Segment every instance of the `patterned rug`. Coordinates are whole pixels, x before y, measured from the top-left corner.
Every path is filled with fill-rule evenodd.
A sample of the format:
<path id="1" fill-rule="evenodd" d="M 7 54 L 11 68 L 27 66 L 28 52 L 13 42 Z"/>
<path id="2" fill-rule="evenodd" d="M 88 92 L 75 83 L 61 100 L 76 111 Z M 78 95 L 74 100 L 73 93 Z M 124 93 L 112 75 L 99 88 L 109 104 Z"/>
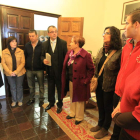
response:
<path id="1" fill-rule="evenodd" d="M 84 119 L 79 125 L 75 125 L 75 120 L 73 119 L 66 119 L 66 117 L 68 114 L 70 110 L 70 101 L 69 97 L 68 97 L 63 100 L 63 111 L 59 114 L 56 113 L 56 111 L 57 107 L 55 106 L 51 108 L 51 109 L 47 111 L 49 114 L 56 122 L 67 135 L 73 140 L 97 140 L 94 137 L 94 135 L 98 132 L 90 132 L 90 128 L 97 125 L 98 117 L 98 113 L 97 109 L 87 109 L 85 110 Z M 112 128 L 113 124 L 111 124 L 111 128 L 109 130 L 109 134 L 100 140 L 109 140 L 112 132 Z M 46 103 L 42 106 L 45 108 L 48 104 Z"/>

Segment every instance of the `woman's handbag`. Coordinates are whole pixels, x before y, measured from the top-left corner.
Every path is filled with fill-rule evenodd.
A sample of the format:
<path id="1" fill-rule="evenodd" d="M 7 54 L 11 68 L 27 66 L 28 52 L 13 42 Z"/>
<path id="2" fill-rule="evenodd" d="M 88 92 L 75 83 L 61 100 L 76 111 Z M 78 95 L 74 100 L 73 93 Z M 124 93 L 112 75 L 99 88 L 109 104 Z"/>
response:
<path id="1" fill-rule="evenodd" d="M 91 79 L 90 90 L 91 92 L 95 92 L 98 84 L 98 78 L 94 77 Z"/>
<path id="2" fill-rule="evenodd" d="M 102 66 L 99 72 L 98 77 L 94 77 L 94 75 L 92 79 L 91 78 L 90 90 L 91 92 L 95 92 L 97 88 L 98 84 L 98 78 L 101 74 L 103 70 L 106 63 L 110 58 L 116 51 L 117 50 L 113 50 L 108 56 Z"/>

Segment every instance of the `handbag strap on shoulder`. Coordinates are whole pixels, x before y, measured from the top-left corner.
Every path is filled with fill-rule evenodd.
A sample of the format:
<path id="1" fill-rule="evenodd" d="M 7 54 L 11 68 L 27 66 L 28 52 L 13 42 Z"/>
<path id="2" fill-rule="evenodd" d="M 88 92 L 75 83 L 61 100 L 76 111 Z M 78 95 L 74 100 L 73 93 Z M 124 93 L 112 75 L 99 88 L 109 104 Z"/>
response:
<path id="1" fill-rule="evenodd" d="M 103 70 L 105 65 L 107 62 L 116 51 L 117 50 L 112 50 L 112 52 L 108 55 L 101 68 L 99 72 L 98 77 L 100 76 Z"/>

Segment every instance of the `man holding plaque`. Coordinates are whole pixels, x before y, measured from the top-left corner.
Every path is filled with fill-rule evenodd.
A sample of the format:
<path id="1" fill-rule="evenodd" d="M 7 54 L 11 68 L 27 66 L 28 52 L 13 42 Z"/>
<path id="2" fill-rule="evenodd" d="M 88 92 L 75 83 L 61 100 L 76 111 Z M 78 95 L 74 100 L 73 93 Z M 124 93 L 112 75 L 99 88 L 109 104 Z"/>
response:
<path id="1" fill-rule="evenodd" d="M 63 66 L 63 62 L 67 51 L 67 45 L 66 41 L 63 40 L 58 37 L 57 36 L 57 30 L 55 26 L 50 26 L 49 25 L 48 30 L 49 39 L 43 43 L 42 56 L 42 58 L 41 58 L 43 62 L 46 66 L 46 72 L 48 75 L 48 98 L 49 104 L 46 108 L 45 111 L 49 110 L 50 109 L 54 106 L 55 102 L 55 87 L 56 85 L 58 96 L 57 109 L 57 113 L 61 113 L 63 104 L 61 97 L 61 75 Z M 47 60 L 46 55 L 49 56 L 46 54 L 50 54 L 51 57 L 51 65 L 48 65 L 50 62 Z"/>

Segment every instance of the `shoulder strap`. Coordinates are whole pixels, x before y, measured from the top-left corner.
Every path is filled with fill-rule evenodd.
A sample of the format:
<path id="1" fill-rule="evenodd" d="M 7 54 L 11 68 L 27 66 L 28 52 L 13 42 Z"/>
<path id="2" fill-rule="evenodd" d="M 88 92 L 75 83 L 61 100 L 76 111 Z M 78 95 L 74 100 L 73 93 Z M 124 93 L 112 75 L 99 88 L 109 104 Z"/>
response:
<path id="1" fill-rule="evenodd" d="M 107 57 L 102 66 L 99 72 L 98 76 L 100 76 L 103 70 L 106 63 L 110 58 L 116 51 L 117 50 L 113 50 Z"/>

